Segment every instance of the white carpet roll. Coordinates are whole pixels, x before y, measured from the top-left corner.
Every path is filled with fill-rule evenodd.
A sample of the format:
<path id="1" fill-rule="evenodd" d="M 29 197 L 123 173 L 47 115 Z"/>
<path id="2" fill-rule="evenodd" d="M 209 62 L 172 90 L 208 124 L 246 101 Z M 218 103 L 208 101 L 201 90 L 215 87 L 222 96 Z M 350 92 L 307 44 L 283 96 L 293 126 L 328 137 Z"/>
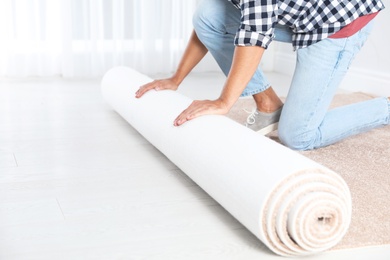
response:
<path id="1" fill-rule="evenodd" d="M 150 91 L 139 99 L 135 99 L 135 93 L 140 86 L 153 80 L 127 67 L 116 67 L 107 72 L 102 81 L 102 93 L 108 103 L 141 134 L 254 234 L 276 254 L 287 256 L 311 254 L 329 249 L 340 241 L 349 227 L 351 216 L 351 199 L 348 187 L 339 175 L 307 158 L 275 142 L 248 129 L 224 116 L 203 116 L 190 121 L 179 127 L 173 126 L 173 121 L 193 100 L 173 91 Z"/>

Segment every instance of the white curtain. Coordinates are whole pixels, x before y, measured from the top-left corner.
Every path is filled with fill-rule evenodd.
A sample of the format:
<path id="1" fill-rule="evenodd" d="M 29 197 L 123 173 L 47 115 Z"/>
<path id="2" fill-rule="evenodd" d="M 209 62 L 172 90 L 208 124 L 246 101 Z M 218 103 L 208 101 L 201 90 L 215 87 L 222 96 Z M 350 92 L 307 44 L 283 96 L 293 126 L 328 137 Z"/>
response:
<path id="1" fill-rule="evenodd" d="M 192 15 L 195 9 L 197 0 L 0 0 L 0 76 L 20 77 L 31 76 L 48 76 L 59 75 L 65 77 L 100 77 L 109 69 L 114 66 L 123 65 L 134 68 L 146 74 L 167 73 L 174 70 L 184 49 L 192 29 Z"/>

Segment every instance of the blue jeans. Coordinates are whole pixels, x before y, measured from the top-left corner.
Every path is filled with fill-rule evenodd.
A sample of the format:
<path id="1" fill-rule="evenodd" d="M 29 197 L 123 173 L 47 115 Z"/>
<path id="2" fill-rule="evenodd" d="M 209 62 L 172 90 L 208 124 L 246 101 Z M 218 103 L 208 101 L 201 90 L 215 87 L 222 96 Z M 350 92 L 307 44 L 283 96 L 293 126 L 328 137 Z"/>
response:
<path id="1" fill-rule="evenodd" d="M 389 124 L 390 118 L 390 104 L 388 99 L 384 97 L 358 103 L 329 110 L 330 104 L 337 90 L 353 59 L 366 40 L 372 28 L 371 22 L 357 33 L 348 38 L 334 39 L 327 38 L 309 46 L 296 51 L 297 61 L 289 92 L 286 99 L 280 120 L 278 133 L 281 141 L 290 148 L 300 150 L 307 150 L 322 147 L 336 142 L 349 136 L 363 132 L 376 127 Z M 204 0 L 199 5 L 193 17 L 194 28 L 198 37 L 211 53 L 224 73 L 228 75 L 232 61 L 234 50 L 234 37 L 239 26 L 241 13 L 228 0 Z M 260 67 L 259 67 L 243 92 L 242 96 L 254 95 L 267 89 L 270 85 Z M 277 25 L 275 31 L 275 41 L 292 42 L 292 32 L 289 27 Z"/>

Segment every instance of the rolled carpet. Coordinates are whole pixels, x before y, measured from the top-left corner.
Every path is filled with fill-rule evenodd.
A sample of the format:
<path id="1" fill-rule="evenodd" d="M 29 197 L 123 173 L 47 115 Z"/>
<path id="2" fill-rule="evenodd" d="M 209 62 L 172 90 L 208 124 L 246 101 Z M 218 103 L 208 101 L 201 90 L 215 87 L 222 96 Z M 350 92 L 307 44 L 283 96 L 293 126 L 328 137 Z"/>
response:
<path id="1" fill-rule="evenodd" d="M 224 116 L 212 115 L 200 117 L 190 121 L 179 127 L 173 126 L 173 121 L 193 100 L 174 91 L 149 91 L 140 99 L 135 99 L 135 93 L 141 85 L 153 81 L 148 77 L 127 67 L 116 67 L 106 73 L 102 81 L 102 92 L 105 99 L 123 118 L 230 213 L 256 236 L 271 250 L 277 254 L 285 256 L 306 255 L 324 251 L 336 245 L 346 233 L 351 221 L 351 196 L 347 185 L 339 175 L 325 167 L 271 140 L 252 131 Z"/>

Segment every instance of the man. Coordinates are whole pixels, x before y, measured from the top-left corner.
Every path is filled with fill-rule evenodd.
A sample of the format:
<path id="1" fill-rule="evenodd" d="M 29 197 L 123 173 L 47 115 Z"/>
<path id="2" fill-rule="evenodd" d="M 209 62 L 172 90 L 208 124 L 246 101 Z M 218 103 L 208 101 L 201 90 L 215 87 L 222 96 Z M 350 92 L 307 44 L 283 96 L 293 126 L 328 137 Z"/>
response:
<path id="1" fill-rule="evenodd" d="M 222 93 L 218 99 L 212 100 L 195 101 L 175 119 L 174 125 L 178 126 L 199 116 L 210 114 L 226 114 L 240 96 L 252 95 L 258 108 L 247 118 L 247 126 L 264 134 L 276 129 L 279 123 L 278 136 L 284 144 L 294 149 L 301 150 L 313 149 L 331 144 L 353 134 L 360 133 L 379 126 L 389 124 L 389 99 L 384 97 L 339 108 L 328 111 L 329 105 L 351 62 L 364 43 L 372 27 L 372 20 L 384 6 L 380 0 L 340 0 L 336 1 L 290 0 L 204 0 L 199 6 L 193 18 L 194 29 L 186 50 L 176 72 L 171 78 L 152 82 L 140 87 L 136 94 L 139 99 L 147 90 L 177 89 L 181 82 L 209 50 L 227 77 Z M 291 42 L 297 54 L 297 63 L 289 92 L 284 105 L 270 86 L 259 66 L 262 55 L 273 40 Z"/>

